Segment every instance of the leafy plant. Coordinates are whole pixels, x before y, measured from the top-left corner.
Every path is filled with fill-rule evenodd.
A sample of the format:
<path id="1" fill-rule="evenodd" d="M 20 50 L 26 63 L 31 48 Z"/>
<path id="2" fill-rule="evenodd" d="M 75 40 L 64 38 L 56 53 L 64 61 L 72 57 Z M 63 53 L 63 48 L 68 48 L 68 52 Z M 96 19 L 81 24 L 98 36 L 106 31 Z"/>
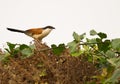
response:
<path id="1" fill-rule="evenodd" d="M 116 57 L 120 56 L 120 40 L 119 38 L 111 40 L 107 39 L 107 35 L 106 34 L 101 32 L 97 33 L 95 30 L 91 30 L 90 33 L 91 36 L 96 36 L 96 37 L 89 39 L 90 38 L 86 38 L 86 34 L 85 33 L 81 35 L 79 35 L 75 32 L 74 31 L 73 36 L 74 40 L 73 41 L 68 43 L 67 45 L 70 50 L 71 55 L 74 56 L 79 56 L 83 54 L 85 55 L 83 56 L 87 56 L 88 61 L 90 61 L 94 63 L 98 63 L 96 64 L 99 65 L 100 69 L 103 70 L 103 74 L 105 71 L 106 70 L 107 75 L 105 75 L 103 76 L 102 74 L 98 77 L 103 79 L 100 80 L 103 81 L 105 83 L 109 83 L 116 84 L 114 83 L 118 82 L 118 78 L 120 78 L 120 75 L 117 73 L 120 73 L 120 68 L 117 67 L 120 67 L 120 62 L 119 58 Z M 113 75 L 112 76 L 111 72 L 114 71 Z M 103 80 L 106 78 L 108 78 L 108 80 Z M 112 67 L 112 68 L 109 67 L 113 66 Z M 107 68 L 104 68 L 105 67 Z"/>
<path id="2" fill-rule="evenodd" d="M 34 53 L 33 52 L 34 47 L 32 50 L 32 45 L 30 46 L 23 44 L 19 46 L 19 49 L 23 56 L 22 55 L 23 59 L 25 56 L 25 58 L 30 56 Z"/>
<path id="3" fill-rule="evenodd" d="M 32 55 L 33 53 L 33 49 L 29 46 L 25 44 L 13 44 L 9 42 L 7 42 L 8 48 L 5 48 L 5 49 L 10 55 L 10 56 L 14 57 L 16 54 L 21 53 L 23 58 L 26 57 L 28 57 Z"/>
<path id="4" fill-rule="evenodd" d="M 7 42 L 8 48 L 5 48 L 6 51 L 12 56 L 13 56 L 19 52 L 18 48 L 16 48 L 17 44 L 13 44 L 9 42 Z"/>
<path id="5" fill-rule="evenodd" d="M 116 38 L 118 39 L 113 39 L 111 45 L 114 50 L 114 51 L 119 52 L 120 52 L 120 38 Z"/>
<path id="6" fill-rule="evenodd" d="M 54 54 L 59 55 L 65 50 L 65 44 L 60 44 L 57 46 L 54 44 L 52 45 L 51 46 L 52 49 Z"/>
<path id="7" fill-rule="evenodd" d="M 113 56 L 111 58 L 107 59 L 108 62 L 114 67 L 115 67 L 114 71 L 111 77 L 110 77 L 104 82 L 106 83 L 110 83 L 115 84 L 120 80 L 118 80 L 120 77 L 120 73 L 119 75 L 120 71 L 120 60 L 119 56 L 120 56 L 119 52 L 120 48 L 120 39 L 117 38 L 117 39 L 112 40 L 111 47 L 112 45 L 113 54 L 112 52 Z M 111 53 L 111 52 L 110 51 L 110 53 Z"/>
<path id="8" fill-rule="evenodd" d="M 73 41 L 68 43 L 67 46 L 69 47 L 71 55 L 74 56 L 78 56 L 82 54 L 82 51 L 79 49 L 81 48 L 80 44 L 84 38 L 86 34 L 87 33 L 84 33 L 80 35 L 79 35 L 75 32 L 74 31 L 73 36 L 74 40 Z"/>
<path id="9" fill-rule="evenodd" d="M 77 34 L 79 33 L 73 32 L 73 40 L 67 44 L 67 46 L 63 43 L 58 45 L 52 44 L 51 47 L 52 51 L 55 55 L 59 56 L 63 53 L 65 49 L 68 49 L 70 53 L 71 56 L 76 56 L 74 57 L 82 56 L 83 60 L 87 61 L 92 62 L 101 73 L 100 74 L 93 77 L 94 78 L 100 80 L 102 84 L 115 84 L 119 82 L 120 76 L 120 43 L 120 38 L 109 40 L 111 39 L 107 39 L 107 34 L 102 32 L 97 32 L 94 30 L 92 30 L 89 32 L 91 37 L 89 38 L 87 38 L 86 33 L 80 34 L 81 35 Z M 9 42 L 7 42 L 8 48 L 5 48 L 5 49 L 7 52 L 4 59 L 7 62 L 9 59 L 9 57 L 13 57 L 19 53 L 22 55 L 21 58 L 25 58 L 31 56 L 33 54 L 34 46 L 32 45 L 29 46 L 24 44 L 13 44 Z M 40 74 L 40 76 L 44 76 L 46 75 L 46 71 L 44 69 Z M 1 59 L 3 59 L 2 57 Z M 41 66 L 40 64 L 39 66 Z"/>

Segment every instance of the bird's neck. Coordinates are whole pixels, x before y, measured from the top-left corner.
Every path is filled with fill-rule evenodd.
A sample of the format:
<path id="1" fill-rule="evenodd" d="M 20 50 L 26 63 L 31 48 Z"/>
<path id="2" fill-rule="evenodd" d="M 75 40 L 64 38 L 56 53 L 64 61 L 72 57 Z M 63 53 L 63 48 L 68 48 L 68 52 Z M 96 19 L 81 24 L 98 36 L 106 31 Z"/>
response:
<path id="1" fill-rule="evenodd" d="M 42 33 L 43 36 L 47 36 L 51 31 L 53 29 L 44 29 Z"/>

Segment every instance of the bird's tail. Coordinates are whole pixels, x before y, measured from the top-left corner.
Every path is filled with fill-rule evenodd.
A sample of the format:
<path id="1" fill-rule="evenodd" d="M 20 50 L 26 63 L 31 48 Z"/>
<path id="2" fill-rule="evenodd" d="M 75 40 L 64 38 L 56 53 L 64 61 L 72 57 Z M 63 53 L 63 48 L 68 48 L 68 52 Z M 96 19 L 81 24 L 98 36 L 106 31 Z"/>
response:
<path id="1" fill-rule="evenodd" d="M 9 30 L 15 32 L 25 33 L 25 31 L 16 29 L 10 28 L 6 28 Z"/>

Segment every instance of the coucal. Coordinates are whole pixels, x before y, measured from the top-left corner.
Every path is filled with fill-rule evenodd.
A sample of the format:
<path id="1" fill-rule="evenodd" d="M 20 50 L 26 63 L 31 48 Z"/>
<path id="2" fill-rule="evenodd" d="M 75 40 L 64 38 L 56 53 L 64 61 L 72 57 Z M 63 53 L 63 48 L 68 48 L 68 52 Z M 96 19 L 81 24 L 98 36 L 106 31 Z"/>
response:
<path id="1" fill-rule="evenodd" d="M 54 29 L 56 29 L 54 27 L 50 26 L 45 26 L 47 27 L 39 28 L 33 28 L 26 30 L 21 30 L 10 28 L 6 28 L 9 30 L 14 32 L 18 32 L 23 33 L 35 39 L 40 40 L 41 40 L 45 37 Z"/>

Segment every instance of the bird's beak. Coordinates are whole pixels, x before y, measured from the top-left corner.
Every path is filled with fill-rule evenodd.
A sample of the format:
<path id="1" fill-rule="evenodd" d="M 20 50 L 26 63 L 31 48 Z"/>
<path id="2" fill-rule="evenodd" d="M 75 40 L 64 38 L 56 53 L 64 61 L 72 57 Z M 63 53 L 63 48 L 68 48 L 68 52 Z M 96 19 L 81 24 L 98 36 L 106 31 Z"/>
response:
<path id="1" fill-rule="evenodd" d="M 55 29 L 55 27 L 52 28 Z"/>

